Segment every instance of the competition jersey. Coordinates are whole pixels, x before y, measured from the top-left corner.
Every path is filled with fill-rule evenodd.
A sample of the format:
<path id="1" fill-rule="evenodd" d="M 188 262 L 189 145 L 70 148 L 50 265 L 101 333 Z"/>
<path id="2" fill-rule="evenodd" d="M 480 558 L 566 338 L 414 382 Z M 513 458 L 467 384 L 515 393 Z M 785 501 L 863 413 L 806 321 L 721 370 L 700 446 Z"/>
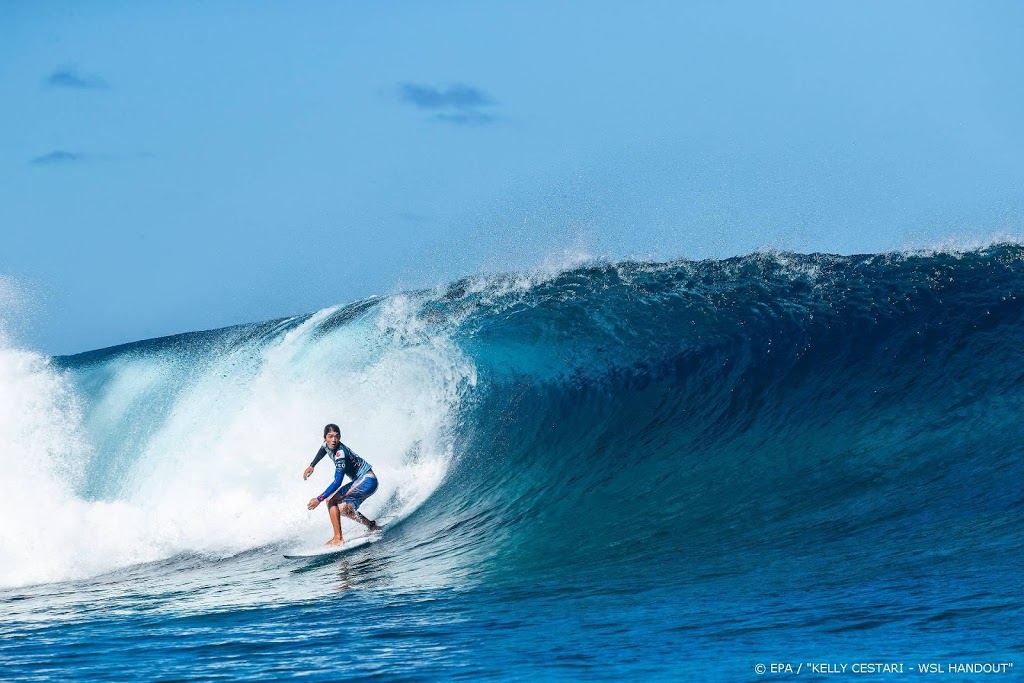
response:
<path id="1" fill-rule="evenodd" d="M 364 475 L 372 469 L 371 465 L 341 442 L 336 451 L 330 451 L 325 442 L 320 448 L 310 466 L 314 467 L 325 455 L 329 456 L 334 463 L 337 473 L 355 480 Z"/>

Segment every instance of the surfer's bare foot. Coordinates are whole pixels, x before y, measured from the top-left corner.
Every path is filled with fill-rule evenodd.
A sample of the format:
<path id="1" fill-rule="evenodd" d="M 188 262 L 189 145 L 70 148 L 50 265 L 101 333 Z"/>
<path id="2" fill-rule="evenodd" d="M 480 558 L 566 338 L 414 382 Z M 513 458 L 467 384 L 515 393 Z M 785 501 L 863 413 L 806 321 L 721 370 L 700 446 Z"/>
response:
<path id="1" fill-rule="evenodd" d="M 371 520 L 368 523 L 367 527 L 370 532 L 375 532 L 380 530 L 381 528 L 376 522 Z"/>
<path id="2" fill-rule="evenodd" d="M 326 546 L 338 546 L 343 544 L 343 538 L 333 538 L 324 544 Z"/>

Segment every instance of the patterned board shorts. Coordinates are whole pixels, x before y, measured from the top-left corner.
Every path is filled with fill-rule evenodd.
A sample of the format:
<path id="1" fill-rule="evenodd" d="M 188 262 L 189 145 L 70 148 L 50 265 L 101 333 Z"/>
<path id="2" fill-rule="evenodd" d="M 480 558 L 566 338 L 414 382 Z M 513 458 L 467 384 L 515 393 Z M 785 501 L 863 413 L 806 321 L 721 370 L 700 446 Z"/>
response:
<path id="1" fill-rule="evenodd" d="M 343 486 L 331 497 L 330 502 L 339 504 L 346 503 L 352 504 L 354 508 L 358 509 L 361 504 L 371 495 L 375 492 L 378 486 L 378 482 L 372 471 L 353 481 Z"/>

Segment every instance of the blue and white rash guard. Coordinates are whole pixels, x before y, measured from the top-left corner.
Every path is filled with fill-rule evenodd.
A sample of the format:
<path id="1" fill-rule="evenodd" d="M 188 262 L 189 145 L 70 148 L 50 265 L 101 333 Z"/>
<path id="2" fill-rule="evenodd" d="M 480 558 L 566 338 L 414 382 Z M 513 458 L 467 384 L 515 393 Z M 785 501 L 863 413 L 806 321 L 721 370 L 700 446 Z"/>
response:
<path id="1" fill-rule="evenodd" d="M 324 442 L 309 467 L 314 467 L 326 454 L 332 459 L 335 465 L 336 471 L 334 479 L 328 488 L 317 499 L 322 501 L 328 498 L 340 487 L 343 480 L 346 475 L 354 481 L 371 472 L 372 468 L 370 464 L 342 443 L 339 442 L 338 449 L 332 452 Z"/>

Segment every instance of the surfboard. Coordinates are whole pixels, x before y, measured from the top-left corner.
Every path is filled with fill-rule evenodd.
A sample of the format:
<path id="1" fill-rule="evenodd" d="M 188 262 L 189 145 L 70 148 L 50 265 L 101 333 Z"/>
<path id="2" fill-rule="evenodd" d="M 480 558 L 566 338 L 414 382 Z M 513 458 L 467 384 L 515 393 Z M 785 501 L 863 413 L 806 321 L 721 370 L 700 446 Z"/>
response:
<path id="1" fill-rule="evenodd" d="M 309 559 L 333 556 L 343 554 L 355 549 L 365 546 L 380 540 L 382 536 L 381 531 L 347 541 L 339 546 L 322 546 L 307 550 L 299 550 L 293 553 L 283 555 L 287 559 Z"/>

